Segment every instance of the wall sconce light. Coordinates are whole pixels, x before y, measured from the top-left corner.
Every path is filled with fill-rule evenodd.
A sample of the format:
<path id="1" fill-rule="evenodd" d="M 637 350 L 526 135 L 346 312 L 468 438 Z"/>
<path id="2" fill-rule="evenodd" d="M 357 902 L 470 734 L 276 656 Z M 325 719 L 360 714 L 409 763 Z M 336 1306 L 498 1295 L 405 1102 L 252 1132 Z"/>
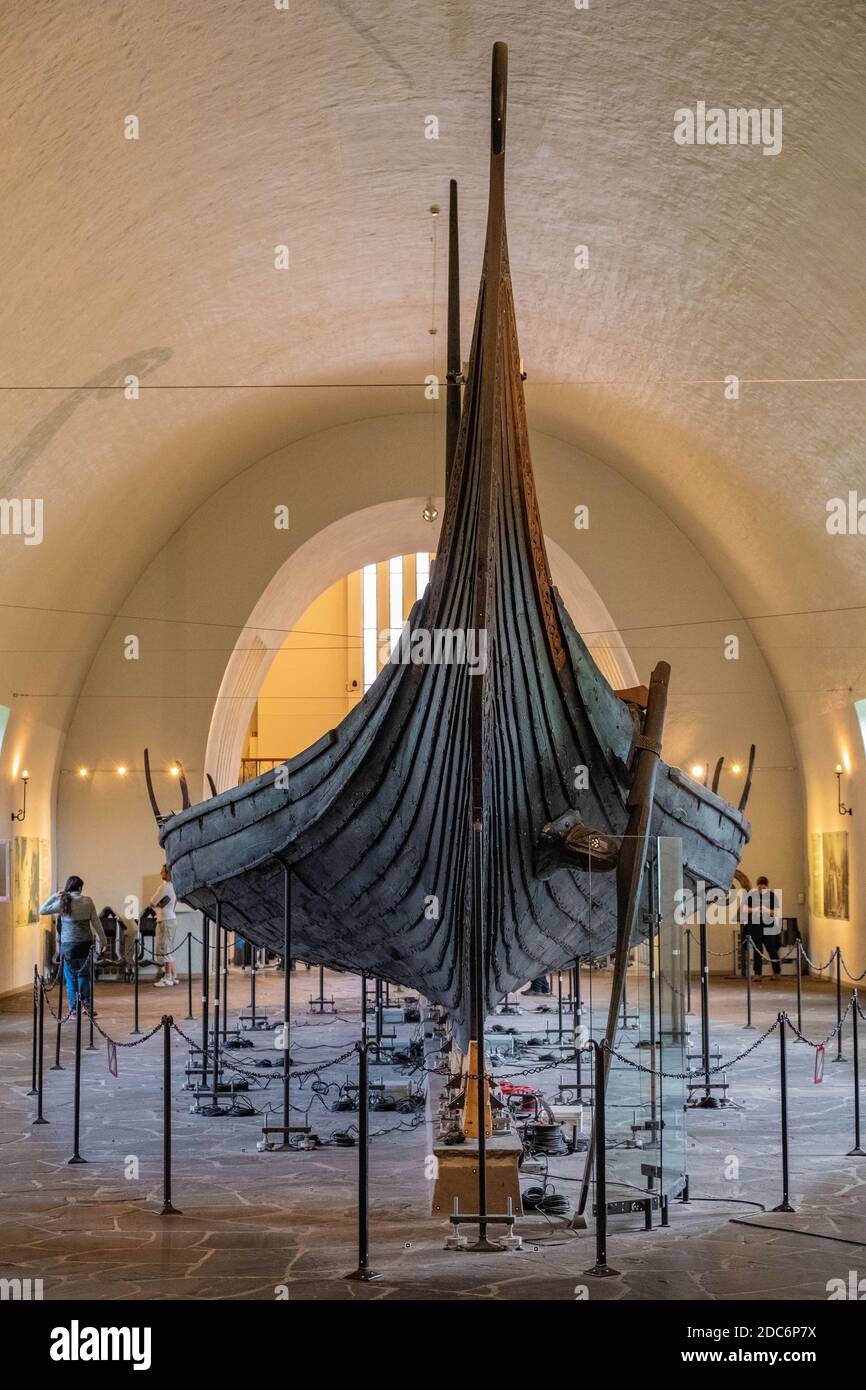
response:
<path id="1" fill-rule="evenodd" d="M 845 805 L 842 800 L 841 793 L 841 777 L 843 772 L 843 768 L 841 764 L 837 764 L 835 770 L 837 781 L 837 804 L 839 815 L 853 815 L 853 809 Z"/>
<path id="2" fill-rule="evenodd" d="M 117 773 L 120 777 L 124 777 L 127 772 L 127 768 L 123 765 L 117 766 Z"/>
<path id="3" fill-rule="evenodd" d="M 177 765 L 172 765 L 169 769 L 169 773 L 171 777 L 176 778 L 179 776 L 180 770 Z"/>
<path id="4" fill-rule="evenodd" d="M 22 808 L 17 812 L 10 813 L 12 822 L 23 822 L 26 816 L 26 802 L 27 786 L 29 779 L 29 771 L 25 769 L 21 774 L 21 779 L 23 783 L 23 801 Z"/>
<path id="5" fill-rule="evenodd" d="M 78 768 L 78 774 L 79 778 L 83 779 L 87 778 L 88 774 L 88 769 L 83 766 Z"/>

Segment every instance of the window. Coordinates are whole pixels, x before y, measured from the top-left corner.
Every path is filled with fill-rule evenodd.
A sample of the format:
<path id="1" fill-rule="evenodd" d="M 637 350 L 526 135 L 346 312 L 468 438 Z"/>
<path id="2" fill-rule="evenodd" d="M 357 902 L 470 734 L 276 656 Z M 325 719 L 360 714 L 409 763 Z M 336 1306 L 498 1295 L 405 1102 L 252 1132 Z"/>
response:
<path id="1" fill-rule="evenodd" d="M 426 587 L 429 581 L 430 573 L 430 555 L 426 552 L 420 552 L 415 555 L 416 563 L 416 599 L 420 599 L 423 595 Z"/>
<path id="2" fill-rule="evenodd" d="M 362 625 L 363 647 L 363 680 L 365 692 L 370 689 L 375 680 L 377 672 L 377 565 L 373 564 L 365 566 L 362 572 Z"/>

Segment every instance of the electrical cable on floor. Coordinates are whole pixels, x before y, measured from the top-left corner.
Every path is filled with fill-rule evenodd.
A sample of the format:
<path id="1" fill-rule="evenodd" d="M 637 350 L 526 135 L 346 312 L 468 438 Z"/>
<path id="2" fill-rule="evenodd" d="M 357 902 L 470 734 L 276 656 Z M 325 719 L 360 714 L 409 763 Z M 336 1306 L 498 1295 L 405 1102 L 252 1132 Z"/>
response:
<path id="1" fill-rule="evenodd" d="M 553 1191 L 547 1192 L 546 1187 L 532 1186 L 522 1191 L 521 1196 L 524 1210 L 528 1212 L 537 1212 L 549 1216 L 566 1216 L 570 1214 L 573 1204 L 567 1196 Z"/>
<path id="2" fill-rule="evenodd" d="M 742 1218 L 731 1218 L 729 1223 L 788 1235 L 792 1234 L 817 1239 L 821 1239 L 837 1243 L 841 1243 L 866 1249 L 866 1241 L 862 1241 L 831 1235 L 802 1230 L 795 1228 L 788 1228 L 769 1225 L 765 1223 L 750 1222 Z"/>

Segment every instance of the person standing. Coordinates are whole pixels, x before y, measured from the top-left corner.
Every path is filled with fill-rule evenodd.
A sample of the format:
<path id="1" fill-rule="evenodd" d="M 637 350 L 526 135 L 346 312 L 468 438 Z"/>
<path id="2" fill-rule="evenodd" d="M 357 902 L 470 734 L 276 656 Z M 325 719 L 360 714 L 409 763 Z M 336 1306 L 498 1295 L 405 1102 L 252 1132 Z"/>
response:
<path id="1" fill-rule="evenodd" d="M 92 899 L 83 894 L 83 880 L 74 874 L 67 879 L 64 890 L 53 895 L 39 908 L 39 915 L 59 916 L 59 948 L 63 958 L 68 1007 L 72 1009 L 80 997 L 85 1008 L 91 1010 L 90 979 L 90 954 L 93 949 L 97 956 L 107 945 L 106 935 Z"/>
<path id="2" fill-rule="evenodd" d="M 749 969 L 749 957 L 751 953 L 754 978 L 761 978 L 764 954 L 770 958 L 774 975 L 781 974 L 779 951 L 782 927 L 779 895 L 769 888 L 769 879 L 762 874 L 757 880 L 755 888 L 743 893 L 741 900 L 741 944 L 743 951 L 743 974 Z"/>
<path id="3" fill-rule="evenodd" d="M 164 974 L 154 983 L 154 987 L 171 987 L 178 984 L 175 967 L 174 954 L 176 939 L 176 912 L 177 898 L 172 883 L 170 869 L 164 865 L 161 870 L 162 882 L 150 900 L 150 905 L 155 909 L 157 924 L 156 928 L 155 951 L 157 960 L 163 962 Z"/>
<path id="4" fill-rule="evenodd" d="M 770 889 L 768 877 L 760 876 L 757 880 L 756 885 L 764 951 L 771 961 L 773 974 L 777 976 L 781 974 L 781 964 L 779 957 L 782 933 L 781 895 Z"/>

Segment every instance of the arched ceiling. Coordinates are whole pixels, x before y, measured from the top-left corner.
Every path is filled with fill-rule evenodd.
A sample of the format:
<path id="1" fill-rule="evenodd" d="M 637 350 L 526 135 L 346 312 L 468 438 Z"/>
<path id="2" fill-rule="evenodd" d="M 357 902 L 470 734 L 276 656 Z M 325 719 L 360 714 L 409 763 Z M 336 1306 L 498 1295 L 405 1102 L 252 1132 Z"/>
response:
<path id="1" fill-rule="evenodd" d="M 866 367 L 864 10 L 846 0 L 803 8 L 779 0 L 595 4 L 583 12 L 564 3 L 319 0 L 281 12 L 268 0 L 106 1 L 66 6 L 37 0 L 4 16 L 1 294 L 6 320 L 0 374 L 1 495 L 45 498 L 45 544 L 36 548 L 0 540 L 5 685 L 76 690 L 107 623 L 144 567 L 203 498 L 262 456 L 305 434 L 365 416 L 430 410 L 430 489 L 441 491 L 442 415 L 418 385 L 428 371 L 444 372 L 444 217 L 435 229 L 429 206 L 447 207 L 448 177 L 460 180 L 464 340 L 468 346 L 480 261 L 486 197 L 489 50 L 497 37 L 510 43 L 508 212 L 510 248 L 531 424 L 581 446 L 625 473 L 687 531 L 720 574 L 767 654 L 793 722 L 858 690 L 866 663 L 866 570 L 862 539 L 826 535 L 825 502 L 860 484 Z M 784 108 L 783 149 L 680 147 L 673 140 L 674 110 L 697 103 Z M 135 402 L 113 389 L 132 370 L 147 388 Z M 721 381 L 731 372 L 744 379 L 740 401 L 725 401 Z M 635 592 L 632 623 L 659 625 Z M 274 246 L 289 246 L 290 269 L 274 269 Z M 724 622 L 703 628 L 708 646 L 722 642 Z M 139 140 L 122 138 L 127 115 L 139 117 Z M 575 245 L 589 246 L 589 268 L 573 268 Z M 424 138 L 429 115 L 439 118 L 439 140 Z"/>

